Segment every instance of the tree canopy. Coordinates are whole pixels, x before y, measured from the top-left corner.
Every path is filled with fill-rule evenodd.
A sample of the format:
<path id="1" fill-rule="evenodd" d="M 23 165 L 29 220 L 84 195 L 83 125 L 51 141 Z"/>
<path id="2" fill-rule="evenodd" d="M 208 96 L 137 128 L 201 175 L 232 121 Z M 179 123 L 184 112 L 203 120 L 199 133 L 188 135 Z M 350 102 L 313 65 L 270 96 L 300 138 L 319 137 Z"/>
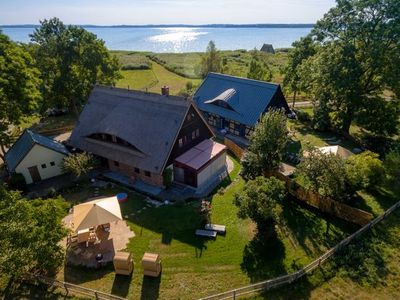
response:
<path id="1" fill-rule="evenodd" d="M 24 50 L 21 46 L 13 42 L 6 36 L 0 32 L 0 124 L 0 157 L 4 159 L 5 150 L 10 146 L 14 138 L 13 132 L 16 132 L 16 127 L 20 124 L 22 117 L 29 115 L 36 109 L 41 98 L 39 87 L 40 85 L 39 72 L 34 66 L 34 61 L 30 54 Z"/>
<path id="2" fill-rule="evenodd" d="M 270 81 L 272 78 L 272 73 L 267 64 L 262 62 L 258 59 L 257 58 L 253 58 L 250 63 L 249 70 L 247 74 L 247 78 L 257 80 L 266 81 Z"/>
<path id="3" fill-rule="evenodd" d="M 282 159 L 289 137 L 288 138 L 287 119 L 283 111 L 278 111 L 270 110 L 262 117 L 260 122 L 255 127 L 254 133 L 250 137 L 250 145 L 242 160 L 242 169 L 241 174 L 246 179 L 253 179 L 258 176 L 262 175 L 266 171 L 277 168 Z"/>
<path id="4" fill-rule="evenodd" d="M 383 135 L 395 134 L 398 129 L 398 120 L 400 92 L 400 72 L 395 66 L 400 65 L 400 2 L 396 0 L 340 0 L 322 19 L 318 21 L 309 37 L 317 48 L 314 54 L 303 60 L 300 67 L 290 61 L 300 73 L 299 85 L 315 100 L 318 107 L 323 105 L 324 109 L 315 111 L 324 113 L 324 117 L 331 118 L 332 125 L 348 135 L 351 124 L 355 121 L 362 127 L 374 134 Z M 303 48 L 304 44 L 300 42 L 296 46 L 295 52 L 306 53 Z M 383 97 L 388 91 L 392 92 L 392 97 Z M 287 80 L 291 86 L 290 76 Z M 304 58 L 308 55 L 300 55 Z"/>
<path id="5" fill-rule="evenodd" d="M 52 107 L 67 108 L 72 112 L 78 113 L 81 106 L 87 98 L 94 84 L 100 84 L 113 85 L 120 76 L 118 59 L 109 53 L 102 40 L 98 39 L 93 33 L 90 33 L 81 27 L 70 25 L 65 25 L 57 18 L 41 21 L 41 26 L 35 30 L 31 37 L 32 44 L 30 49 L 37 62 L 37 66 L 41 72 L 42 84 L 41 88 L 45 102 L 43 108 Z"/>
<path id="6" fill-rule="evenodd" d="M 18 192 L 7 191 L 4 187 L 0 185 L 0 273 L 8 276 L 16 280 L 28 272 L 33 273 L 52 271 L 63 263 L 64 253 L 64 249 L 58 243 L 67 233 L 61 223 L 61 219 L 67 208 L 66 202 L 61 199 L 31 200 L 23 199 Z"/>
<path id="7" fill-rule="evenodd" d="M 217 72 L 217 73 L 221 72 L 222 66 L 222 62 L 220 54 L 216 47 L 215 43 L 214 41 L 210 41 L 207 47 L 206 53 L 201 57 L 201 61 L 199 66 L 197 66 L 197 72 L 200 76 L 204 78 L 210 72 Z"/>
<path id="8" fill-rule="evenodd" d="M 238 216 L 244 218 L 248 217 L 254 221 L 257 225 L 258 232 L 264 232 L 275 223 L 279 223 L 280 221 L 282 210 L 281 203 L 285 196 L 285 186 L 283 182 L 274 177 L 266 178 L 261 176 L 249 181 L 241 192 L 235 195 L 234 204 L 239 207 Z"/>

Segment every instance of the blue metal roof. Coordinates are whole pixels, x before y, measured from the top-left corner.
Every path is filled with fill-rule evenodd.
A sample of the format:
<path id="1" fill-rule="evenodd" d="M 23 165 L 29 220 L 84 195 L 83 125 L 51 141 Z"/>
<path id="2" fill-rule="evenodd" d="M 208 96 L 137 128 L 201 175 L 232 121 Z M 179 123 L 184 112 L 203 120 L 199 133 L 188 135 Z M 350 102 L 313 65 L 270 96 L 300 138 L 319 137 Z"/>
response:
<path id="1" fill-rule="evenodd" d="M 29 129 L 24 131 L 24 132 L 14 144 L 8 151 L 5 156 L 5 161 L 9 170 L 9 171 L 13 172 L 18 165 L 28 153 L 36 143 L 49 149 L 68 155 L 69 152 L 64 145 L 52 139 L 33 132 Z"/>
<path id="2" fill-rule="evenodd" d="M 250 126 L 254 126 L 273 98 L 279 88 L 279 85 L 266 82 L 237 77 L 221 74 L 213 73 L 209 73 L 201 85 L 196 92 L 193 99 L 200 110 L 218 115 L 231 120 Z M 224 108 L 220 102 L 225 100 L 227 104 Z"/>

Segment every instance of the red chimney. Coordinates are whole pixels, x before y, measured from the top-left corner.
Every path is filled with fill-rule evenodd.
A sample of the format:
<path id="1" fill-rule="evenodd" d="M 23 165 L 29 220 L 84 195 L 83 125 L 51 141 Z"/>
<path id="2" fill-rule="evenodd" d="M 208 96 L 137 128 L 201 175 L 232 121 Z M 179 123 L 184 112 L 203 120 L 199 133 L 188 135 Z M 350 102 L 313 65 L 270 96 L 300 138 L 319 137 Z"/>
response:
<path id="1" fill-rule="evenodd" d="M 169 95 L 169 86 L 163 86 L 161 89 L 161 94 L 168 97 Z"/>

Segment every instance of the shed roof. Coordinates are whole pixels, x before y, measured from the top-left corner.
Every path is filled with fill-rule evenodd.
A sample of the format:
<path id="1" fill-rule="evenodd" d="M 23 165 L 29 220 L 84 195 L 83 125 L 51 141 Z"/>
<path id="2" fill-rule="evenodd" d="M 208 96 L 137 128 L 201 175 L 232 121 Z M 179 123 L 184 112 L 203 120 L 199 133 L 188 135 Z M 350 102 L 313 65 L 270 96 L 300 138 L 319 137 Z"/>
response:
<path id="1" fill-rule="evenodd" d="M 207 112 L 216 114 L 228 119 L 250 126 L 254 126 L 262 114 L 266 109 L 280 88 L 278 84 L 271 83 L 244 78 L 236 77 L 223 74 L 209 73 L 201 85 L 196 92 L 193 98 L 200 110 Z M 229 109 L 219 106 L 217 100 L 224 101 L 229 105 Z"/>
<path id="2" fill-rule="evenodd" d="M 161 173 L 165 165 L 185 117 L 192 103 L 181 97 L 165 96 L 149 93 L 100 86 L 96 86 L 91 93 L 90 97 L 81 114 L 78 122 L 70 138 L 70 144 L 74 147 L 90 152 L 103 157 L 156 173 Z M 93 140 L 87 137 L 96 133 L 103 133 L 116 136 L 128 142 L 140 151 L 127 150 L 121 146 Z"/>
<path id="3" fill-rule="evenodd" d="M 18 165 L 29 152 L 33 147 L 36 144 L 40 145 L 51 150 L 67 155 L 70 154 L 66 147 L 62 144 L 48 137 L 39 134 L 27 129 L 23 133 L 5 155 L 5 161 L 9 170 L 9 171 L 13 172 Z"/>
<path id="4" fill-rule="evenodd" d="M 175 161 L 191 168 L 195 170 L 198 170 L 208 163 L 212 159 L 226 149 L 226 146 L 218 143 L 211 140 L 205 140 L 200 143 L 181 155 L 175 159 Z"/>

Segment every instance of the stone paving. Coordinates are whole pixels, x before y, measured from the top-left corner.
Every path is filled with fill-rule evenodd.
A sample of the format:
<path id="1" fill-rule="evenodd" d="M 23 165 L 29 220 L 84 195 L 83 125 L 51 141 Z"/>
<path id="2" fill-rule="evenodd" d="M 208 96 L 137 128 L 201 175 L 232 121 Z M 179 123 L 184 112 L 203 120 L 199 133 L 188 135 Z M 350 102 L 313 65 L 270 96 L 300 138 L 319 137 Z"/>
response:
<path id="1" fill-rule="evenodd" d="M 67 246 L 67 239 L 63 239 L 63 245 L 66 247 L 67 251 L 66 255 L 67 263 L 73 265 L 79 265 L 93 268 L 98 267 L 98 263 L 95 258 L 97 254 L 103 254 L 103 263 L 112 262 L 115 252 L 121 250 L 125 249 L 130 239 L 136 235 L 133 232 L 124 220 L 110 223 L 110 229 L 108 233 L 100 227 L 97 227 L 96 232 L 98 240 L 94 243 L 90 243 L 87 247 L 86 243 L 82 243 L 72 246 Z M 69 230 L 72 218 L 72 214 L 70 214 L 63 219 L 64 224 Z"/>

